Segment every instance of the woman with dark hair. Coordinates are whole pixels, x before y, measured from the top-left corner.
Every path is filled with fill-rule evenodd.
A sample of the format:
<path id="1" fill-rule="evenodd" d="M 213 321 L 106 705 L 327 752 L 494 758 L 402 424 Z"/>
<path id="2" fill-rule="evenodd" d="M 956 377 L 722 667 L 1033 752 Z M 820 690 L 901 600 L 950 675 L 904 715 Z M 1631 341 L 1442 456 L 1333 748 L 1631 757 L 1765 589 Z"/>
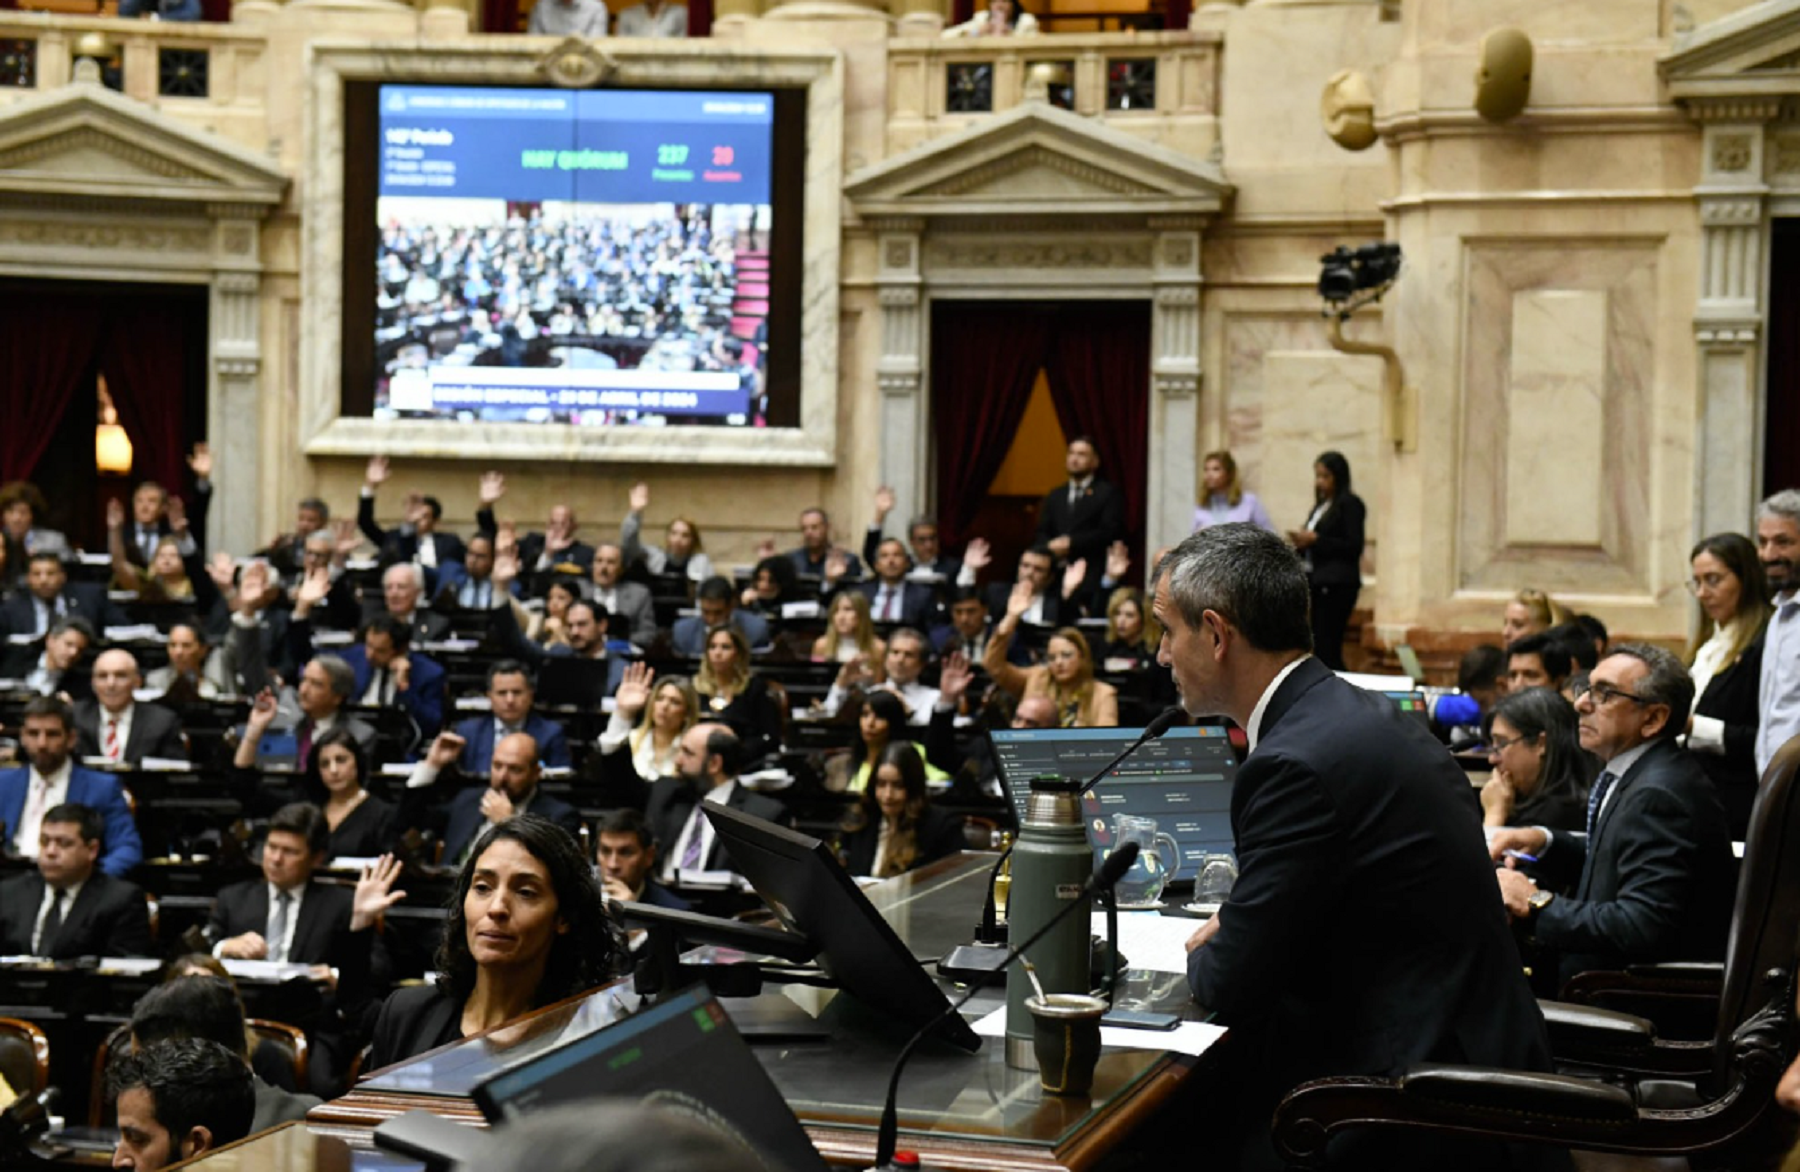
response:
<path id="1" fill-rule="evenodd" d="M 794 601 L 798 580 L 797 573 L 791 560 L 783 555 L 765 557 L 756 564 L 751 583 L 743 592 L 740 602 L 744 608 L 770 617 L 779 617 L 783 602 Z"/>
<path id="2" fill-rule="evenodd" d="M 436 984 L 396 990 L 383 1005 L 375 1026 L 369 1069 L 378 1069 L 476 1033 L 499 1026 L 533 1010 L 604 984 L 621 973 L 627 953 L 622 931 L 607 911 L 600 883 L 572 837 L 557 824 L 525 814 L 487 828 L 471 850 L 448 904 L 448 915 L 436 959 Z"/>
<path id="3" fill-rule="evenodd" d="M 834 792 L 864 793 L 882 756 L 888 748 L 898 745 L 906 747 L 923 761 L 925 749 L 907 738 L 909 715 L 903 701 L 892 692 L 876 688 L 863 696 L 857 715 L 858 740 L 847 750 L 832 754 L 825 761 L 826 787 Z M 947 781 L 949 774 L 929 764 L 924 764 L 924 775 L 932 780 Z"/>
<path id="4" fill-rule="evenodd" d="M 528 621 L 524 625 L 527 638 L 547 648 L 568 646 L 566 617 L 569 606 L 583 599 L 581 581 L 569 575 L 557 575 L 546 587 L 542 615 L 525 612 Z"/>
<path id="5" fill-rule="evenodd" d="M 1288 531 L 1288 539 L 1300 552 L 1308 570 L 1311 587 L 1311 615 L 1315 655 L 1329 668 L 1340 671 L 1345 669 L 1342 651 L 1347 628 L 1361 586 L 1360 563 L 1364 548 L 1366 510 L 1362 501 L 1352 491 L 1351 470 L 1345 457 L 1337 451 L 1325 451 L 1314 464 L 1315 506 L 1302 529 Z"/>
<path id="6" fill-rule="evenodd" d="M 1520 690 L 1501 698 L 1483 720 L 1483 731 L 1493 775 L 1480 792 L 1486 827 L 1537 826 L 1577 832 L 1585 829 L 1587 794 L 1597 766 L 1594 758 L 1580 747 L 1576 710 L 1561 694 L 1547 687 Z"/>
<path id="7" fill-rule="evenodd" d="M 964 849 L 963 820 L 932 806 L 926 791 L 926 767 L 915 746 L 903 741 L 887 745 L 880 753 L 873 777 L 843 826 L 837 849 L 849 873 L 859 876 L 890 877 Z"/>
<path id="8" fill-rule="evenodd" d="M 48 505 L 41 491 L 32 482 L 14 481 L 0 487 L 0 585 L 14 586 L 25 578 L 31 556 L 39 552 L 53 553 L 68 559 L 73 553 L 65 535 L 60 531 L 39 527 L 37 522 L 47 515 Z"/>
<path id="9" fill-rule="evenodd" d="M 1726 533 L 1703 538 L 1690 552 L 1691 577 L 1688 583 L 1700 610 L 1700 620 L 1686 657 L 1697 698 L 1687 724 L 1685 743 L 1713 782 L 1725 806 L 1734 841 L 1744 839 L 1759 783 L 1753 754 L 1760 721 L 1760 684 L 1764 637 L 1773 606 L 1755 544 L 1742 534 Z"/>
<path id="10" fill-rule="evenodd" d="M 369 763 L 364 749 L 348 728 L 339 724 L 316 737 L 305 769 L 296 784 L 258 777 L 255 764 L 258 745 L 275 718 L 277 707 L 274 695 L 265 691 L 254 703 L 233 760 L 234 774 L 248 785 L 253 810 L 266 811 L 294 802 L 304 802 L 321 808 L 330 831 L 327 857 L 368 858 L 385 854 L 394 846 L 396 806 L 370 793 L 363 783 L 369 775 Z"/>

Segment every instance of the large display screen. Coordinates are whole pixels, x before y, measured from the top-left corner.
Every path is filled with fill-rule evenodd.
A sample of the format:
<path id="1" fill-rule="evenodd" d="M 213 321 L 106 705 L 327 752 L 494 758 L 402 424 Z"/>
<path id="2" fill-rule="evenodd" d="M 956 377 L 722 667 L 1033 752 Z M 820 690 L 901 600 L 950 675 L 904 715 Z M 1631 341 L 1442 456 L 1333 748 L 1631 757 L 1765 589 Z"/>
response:
<path id="1" fill-rule="evenodd" d="M 768 425 L 776 218 L 775 95 L 766 92 L 607 90 L 381 85 L 377 94 L 372 409 L 377 418 L 417 418 L 596 425 L 694 423 Z"/>

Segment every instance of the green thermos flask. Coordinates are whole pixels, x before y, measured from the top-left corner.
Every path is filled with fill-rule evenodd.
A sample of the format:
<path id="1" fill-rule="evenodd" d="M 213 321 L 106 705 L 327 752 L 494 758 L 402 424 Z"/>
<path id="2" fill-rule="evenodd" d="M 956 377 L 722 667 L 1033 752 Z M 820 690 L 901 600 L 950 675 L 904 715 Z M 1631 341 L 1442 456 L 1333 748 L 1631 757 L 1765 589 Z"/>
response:
<path id="1" fill-rule="evenodd" d="M 1093 871 L 1093 854 L 1086 838 L 1078 795 L 1081 782 L 1048 775 L 1032 779 L 1024 820 L 1014 847 L 1007 919 L 1009 940 L 1016 944 L 1027 939 L 1074 900 L 1085 900 L 1085 886 Z M 1059 925 L 1025 953 L 1046 993 L 1089 993 L 1091 916 L 1086 910 L 1072 910 Z M 1022 960 L 1011 966 L 1007 975 L 1006 1064 L 1025 1071 L 1038 1069 L 1033 1047 L 1034 1021 L 1025 1003 L 1034 993 Z"/>

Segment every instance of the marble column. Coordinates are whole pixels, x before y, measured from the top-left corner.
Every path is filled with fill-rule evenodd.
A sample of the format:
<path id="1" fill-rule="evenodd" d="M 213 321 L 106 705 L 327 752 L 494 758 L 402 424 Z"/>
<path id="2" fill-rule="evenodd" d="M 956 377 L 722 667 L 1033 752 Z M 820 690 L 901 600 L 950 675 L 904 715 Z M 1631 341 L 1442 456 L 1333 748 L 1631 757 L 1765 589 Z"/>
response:
<path id="1" fill-rule="evenodd" d="M 258 546 L 257 515 L 261 428 L 261 340 L 259 227 L 265 208 L 225 205 L 208 208 L 214 219 L 214 274 L 210 287 L 209 324 L 211 381 L 208 406 L 208 437 L 222 482 L 232 486 L 231 491 L 217 493 L 209 517 L 208 547 L 216 549 L 249 549 Z"/>
<path id="2" fill-rule="evenodd" d="M 1703 177 L 1696 191 L 1702 228 L 1699 294 L 1694 322 L 1701 398 L 1694 537 L 1725 531 L 1748 532 L 1761 485 L 1763 332 L 1765 315 L 1762 274 L 1769 229 L 1763 161 L 1766 123 L 1779 115 L 1779 103 L 1768 99 L 1695 101 L 1689 111 L 1704 127 Z"/>
<path id="3" fill-rule="evenodd" d="M 896 218 L 875 220 L 872 225 L 877 235 L 877 292 L 881 313 L 881 345 L 875 368 L 881 403 L 881 482 L 895 490 L 895 513 L 902 521 L 923 511 L 931 492 L 925 482 L 929 447 L 928 414 L 923 391 L 927 348 L 920 244 L 924 226 L 922 220 Z"/>
<path id="4" fill-rule="evenodd" d="M 1152 219 L 1150 226 L 1156 233 L 1153 256 L 1151 399 L 1147 478 L 1146 556 L 1161 546 L 1174 543 L 1190 531 L 1196 496 L 1196 448 L 1198 436 L 1198 400 L 1201 381 L 1200 352 L 1201 217 L 1167 217 Z"/>

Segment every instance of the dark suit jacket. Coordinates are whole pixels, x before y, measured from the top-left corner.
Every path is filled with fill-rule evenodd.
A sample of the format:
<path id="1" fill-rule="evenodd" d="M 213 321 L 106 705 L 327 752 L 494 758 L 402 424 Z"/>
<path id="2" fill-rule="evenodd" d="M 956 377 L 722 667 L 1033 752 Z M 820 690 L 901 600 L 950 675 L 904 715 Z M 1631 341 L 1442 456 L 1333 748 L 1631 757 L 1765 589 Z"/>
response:
<path id="1" fill-rule="evenodd" d="M 1366 512 L 1363 502 L 1355 494 L 1345 493 L 1336 498 L 1331 506 L 1321 518 L 1316 529 L 1317 540 L 1305 553 L 1311 565 L 1310 581 L 1320 585 L 1356 585 L 1361 583 L 1360 562 L 1364 547 Z"/>
<path id="2" fill-rule="evenodd" d="M 486 785 L 464 786 L 444 807 L 444 824 L 442 834 L 444 849 L 443 859 L 447 865 L 460 858 L 485 828 L 486 820 L 479 809 Z M 581 819 L 579 813 L 572 807 L 539 789 L 530 799 L 526 813 L 556 823 L 579 842 Z"/>
<path id="3" fill-rule="evenodd" d="M 184 761 L 189 755 L 179 719 L 174 712 L 154 703 L 136 702 L 133 707 L 131 723 L 123 754 L 128 763 L 137 766 L 146 756 Z M 103 723 L 102 710 L 97 700 L 87 699 L 75 704 L 74 716 L 78 737 L 78 754 L 85 756 L 99 755 L 102 750 Z"/>
<path id="4" fill-rule="evenodd" d="M 82 617 L 95 627 L 97 635 L 103 635 L 105 626 L 125 625 L 127 617 L 108 597 L 105 587 L 99 583 L 69 582 L 61 593 L 64 616 Z M 29 635 L 37 633 L 35 603 L 29 590 L 21 589 L 14 592 L 0 606 L 0 622 L 4 623 L 6 634 Z M 55 624 L 54 616 L 45 629 Z"/>
<path id="5" fill-rule="evenodd" d="M 529 533 L 519 539 L 520 566 L 522 574 L 529 575 L 537 572 L 537 565 L 544 551 L 546 536 L 542 531 Z M 573 564 L 579 566 L 584 580 L 590 575 L 595 552 L 594 546 L 577 541 L 556 556 L 556 564 Z M 476 515 L 478 531 L 491 540 L 497 538 L 498 528 L 492 509 L 479 509 Z"/>
<path id="6" fill-rule="evenodd" d="M 387 961 L 375 930 L 350 931 L 353 896 L 351 888 L 324 884 L 315 879 L 309 884 L 299 910 L 287 958 L 289 962 L 332 965 L 340 970 L 336 999 L 341 1006 L 365 1001 L 372 994 L 374 981 L 386 979 Z M 248 932 L 266 934 L 269 914 L 268 882 L 260 877 L 228 886 L 218 894 L 205 933 L 214 943 Z"/>
<path id="7" fill-rule="evenodd" d="M 62 926 L 44 954 L 52 959 L 69 960 L 85 956 L 121 957 L 154 955 L 145 893 L 132 882 L 111 877 L 97 870 L 86 880 L 73 904 L 66 907 Z M 30 955 L 31 937 L 46 888 L 41 874 L 35 870 L 15 876 L 0 884 L 0 951 L 7 955 Z"/>
<path id="8" fill-rule="evenodd" d="M 449 618 L 430 609 L 427 605 L 428 597 L 422 596 L 411 617 L 412 645 L 416 647 L 428 642 L 435 642 L 447 638 L 451 633 L 453 627 Z M 366 622 L 385 611 L 384 604 L 376 598 L 364 606 L 358 625 Z"/>
<path id="9" fill-rule="evenodd" d="M 1040 543 L 1062 536 L 1070 537 L 1070 549 L 1065 560 L 1087 559 L 1089 582 L 1097 581 L 1103 571 L 1107 546 L 1125 536 L 1125 499 L 1121 489 L 1096 475 L 1077 503 L 1071 506 L 1069 499 L 1069 482 L 1065 482 L 1045 495 L 1040 510 L 1037 538 Z"/>
<path id="10" fill-rule="evenodd" d="M 679 896 L 653 878 L 648 878 L 637 902 L 650 906 L 678 910 L 692 910 L 692 904 Z"/>
<path id="11" fill-rule="evenodd" d="M 72 771 L 65 801 L 91 806 L 101 814 L 105 825 L 99 870 L 113 877 L 123 876 L 142 860 L 142 845 L 134 819 L 125 799 L 121 782 L 113 776 L 75 766 Z M 31 771 L 23 767 L 0 772 L 0 826 L 8 844 L 23 815 Z"/>
<path id="12" fill-rule="evenodd" d="M 1554 883 L 1576 879 L 1572 898 L 1558 898 L 1536 916 L 1533 926 L 1538 943 L 1561 953 L 1560 971 L 1564 980 L 1580 971 L 1621 969 L 1631 963 L 1717 960 L 1723 955 L 1736 883 L 1722 803 L 1694 757 L 1670 741 L 1658 741 L 1616 781 L 1591 841 L 1585 834 L 1557 834 L 1538 866 Z"/>
<path id="13" fill-rule="evenodd" d="M 484 775 L 489 772 L 495 745 L 495 720 L 490 713 L 463 720 L 455 726 L 455 732 L 464 738 L 466 742 L 459 764 L 465 773 Z M 523 730 L 537 740 L 540 764 L 550 767 L 569 767 L 572 761 L 563 726 L 533 712 L 528 715 Z"/>
<path id="14" fill-rule="evenodd" d="M 414 561 L 418 551 L 419 537 L 410 524 L 403 524 L 390 530 L 382 529 L 375 518 L 374 497 L 364 496 L 359 499 L 357 522 L 360 530 L 379 550 L 378 559 L 383 566 Z M 447 531 L 434 530 L 433 536 L 438 562 L 464 562 L 466 554 L 465 546 L 460 537 Z"/>
<path id="15" fill-rule="evenodd" d="M 289 683 L 296 683 L 301 670 L 312 655 L 310 630 L 302 641 L 291 634 L 289 611 L 267 607 L 259 614 L 256 630 L 234 624 L 229 609 L 222 600 L 215 604 L 207 620 L 208 640 L 224 649 L 227 673 L 242 694 L 253 695 L 269 684 L 267 673 L 273 672 Z"/>
<path id="16" fill-rule="evenodd" d="M 1728 830 L 1733 840 L 1742 841 L 1747 833 L 1751 811 L 1759 786 L 1754 750 L 1760 722 L 1759 691 L 1764 640 L 1761 634 L 1737 660 L 1712 677 L 1696 705 L 1694 714 L 1716 718 L 1724 723 L 1724 755 L 1698 752 L 1693 755 L 1717 790 L 1726 810 Z"/>
<path id="17" fill-rule="evenodd" d="M 211 482 L 200 482 L 189 500 L 185 501 L 189 532 L 194 539 L 197 558 L 204 562 L 207 522 L 212 496 Z M 145 567 L 147 562 L 138 541 L 138 528 L 134 519 L 128 518 L 124 528 L 126 560 L 137 566 Z M 155 529 L 159 539 L 171 533 L 172 529 L 166 517 L 159 519 Z"/>
<path id="18" fill-rule="evenodd" d="M 928 804 L 922 811 L 914 834 L 918 852 L 909 869 L 958 853 L 965 848 L 964 819 Z M 844 833 L 840 838 L 838 846 L 846 869 L 853 876 L 872 876 L 879 841 L 880 827 L 878 822 L 869 822 L 856 830 Z"/>
<path id="19" fill-rule="evenodd" d="M 700 800 L 700 793 L 696 788 L 678 778 L 661 778 L 651 786 L 645 816 L 656 837 L 662 859 L 667 859 L 674 849 L 695 806 Z M 741 782 L 734 786 L 726 804 L 730 808 L 781 825 L 789 825 L 791 820 L 784 806 L 775 799 L 750 791 Z M 731 869 L 722 840 L 715 837 L 712 848 L 700 865 L 703 870 Z"/>
<path id="20" fill-rule="evenodd" d="M 931 563 L 919 562 L 914 554 L 914 569 L 927 570 L 941 576 L 946 589 L 953 587 L 962 567 L 962 561 L 944 554 Z M 862 559 L 865 565 L 873 566 L 881 543 L 886 539 L 883 530 L 878 527 L 871 526 L 866 530 L 862 550 Z M 909 555 L 914 553 L 909 545 Z"/>
<path id="21" fill-rule="evenodd" d="M 925 584 L 905 581 L 901 586 L 900 612 L 898 620 L 886 620 L 876 608 L 881 592 L 881 583 L 874 578 L 853 587 L 868 598 L 872 615 L 876 621 L 896 621 L 903 625 L 923 630 L 933 621 L 939 609 L 935 592 Z"/>
<path id="22" fill-rule="evenodd" d="M 1384 699 L 1339 680 L 1317 658 L 1308 658 L 1283 681 L 1266 708 L 1257 745 L 1241 765 L 1232 789 L 1231 816 L 1240 873 L 1211 942 L 1189 954 L 1188 978 L 1194 997 L 1245 1039 L 1248 1126 L 1265 1129 L 1271 1100 L 1306 1079 L 1336 1075 L 1394 1075 L 1416 1062 L 1447 1061 L 1522 1070 L 1549 1070 L 1549 1049 L 1542 1017 L 1524 977 L 1484 843 L 1478 804 L 1460 768 L 1423 725 L 1410 721 Z"/>
<path id="23" fill-rule="evenodd" d="M 670 644 L 675 654 L 691 658 L 699 658 L 703 653 L 707 628 L 703 620 L 696 614 L 677 619 L 671 631 Z M 766 646 L 771 638 L 768 620 L 753 611 L 738 606 L 733 612 L 730 624 L 741 632 L 753 648 Z"/>
<path id="24" fill-rule="evenodd" d="M 411 716 L 425 737 L 434 736 L 441 724 L 446 670 L 427 655 L 410 650 L 411 678 L 407 691 L 394 691 L 394 702 Z M 342 658 L 350 665 L 355 675 L 355 689 L 352 694 L 353 701 L 359 702 L 368 689 L 373 675 L 364 645 L 357 643 L 341 651 Z"/>
<path id="25" fill-rule="evenodd" d="M 462 1037 L 460 1020 L 464 1002 L 452 999 L 436 985 L 422 985 L 395 990 L 383 1003 L 375 1024 L 371 1052 L 365 1067 L 368 1073 L 398 1063 Z"/>

